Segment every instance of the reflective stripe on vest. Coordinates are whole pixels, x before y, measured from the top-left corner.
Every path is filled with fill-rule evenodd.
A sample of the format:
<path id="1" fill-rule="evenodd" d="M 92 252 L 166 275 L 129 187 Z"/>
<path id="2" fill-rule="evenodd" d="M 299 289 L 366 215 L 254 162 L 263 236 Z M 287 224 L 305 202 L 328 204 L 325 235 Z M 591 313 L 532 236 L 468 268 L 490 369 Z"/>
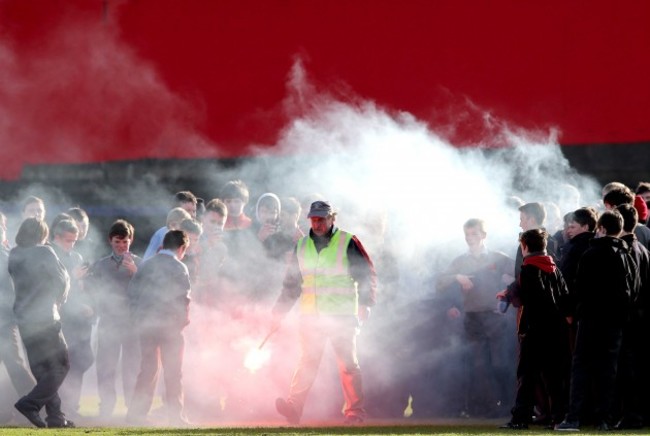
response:
<path id="1" fill-rule="evenodd" d="M 300 301 L 301 313 L 306 314 L 356 315 L 358 308 L 357 284 L 349 274 L 348 265 L 347 248 L 353 235 L 338 229 L 332 236 L 327 246 L 317 252 L 314 242 L 309 236 L 301 238 L 297 245 L 297 256 L 302 276 L 302 292 Z"/>

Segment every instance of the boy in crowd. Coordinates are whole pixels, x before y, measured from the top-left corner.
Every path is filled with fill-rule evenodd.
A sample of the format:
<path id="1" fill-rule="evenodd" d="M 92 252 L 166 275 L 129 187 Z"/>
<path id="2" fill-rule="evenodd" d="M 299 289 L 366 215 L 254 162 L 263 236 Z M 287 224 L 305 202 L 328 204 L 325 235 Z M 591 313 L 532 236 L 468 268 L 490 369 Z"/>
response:
<path id="1" fill-rule="evenodd" d="M 111 254 L 97 261 L 90 270 L 86 284 L 94 297 L 96 312 L 99 317 L 97 328 L 97 355 L 96 362 L 100 417 L 109 418 L 113 413 L 117 398 L 115 385 L 118 362 L 121 357 L 122 367 L 122 382 L 124 398 L 127 405 L 133 392 L 139 361 L 139 346 L 129 314 L 129 306 L 127 292 L 128 286 L 133 276 L 137 271 L 142 259 L 129 252 L 134 236 L 134 227 L 126 221 L 121 219 L 112 224 L 108 233 L 108 241 L 111 248 Z"/>
<path id="2" fill-rule="evenodd" d="M 519 281 L 519 296 L 521 303 L 521 315 L 518 325 L 518 333 L 520 346 L 517 370 L 517 392 L 511 421 L 501 427 L 514 430 L 527 429 L 533 415 L 535 392 L 538 379 L 542 380 L 550 401 L 550 412 L 553 422 L 560 423 L 564 417 L 568 394 L 565 388 L 569 373 L 570 355 L 568 340 L 568 323 L 564 316 L 569 307 L 568 290 L 561 273 L 550 256 L 546 252 L 548 234 L 543 229 L 533 229 L 525 232 L 519 237 L 523 259 Z"/>
<path id="3" fill-rule="evenodd" d="M 127 413 L 127 423 L 145 425 L 147 416 L 151 408 L 161 363 L 163 368 L 165 384 L 165 395 L 164 399 L 170 426 L 184 426 L 189 424 L 184 412 L 184 399 L 182 383 L 182 368 L 185 342 L 182 330 L 189 324 L 189 307 L 191 286 L 187 267 L 181 262 L 190 243 L 187 234 L 181 230 L 171 230 L 164 237 L 162 250 L 142 265 L 131 281 L 128 291 L 131 313 L 140 340 L 141 354 L 141 364 L 135 387 L 134 394 Z"/>

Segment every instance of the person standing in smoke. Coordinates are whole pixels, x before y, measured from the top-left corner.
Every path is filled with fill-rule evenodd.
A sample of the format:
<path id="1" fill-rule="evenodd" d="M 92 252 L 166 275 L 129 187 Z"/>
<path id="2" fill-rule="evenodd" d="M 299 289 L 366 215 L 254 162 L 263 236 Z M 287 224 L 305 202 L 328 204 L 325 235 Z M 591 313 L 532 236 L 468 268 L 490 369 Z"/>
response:
<path id="1" fill-rule="evenodd" d="M 143 256 L 145 260 L 155 255 L 162 245 L 162 242 L 165 235 L 169 230 L 178 230 L 180 223 L 183 219 L 196 219 L 197 215 L 198 200 L 192 192 L 188 191 L 180 191 L 175 194 L 173 200 L 173 207 L 169 210 L 174 210 L 179 208 L 188 213 L 185 215 L 179 216 L 178 212 L 175 212 L 171 225 L 169 212 L 166 219 L 166 225 L 158 229 L 152 236 Z"/>
<path id="2" fill-rule="evenodd" d="M 599 218 L 596 228 L 596 237 L 590 242 L 590 247 L 583 255 L 579 263 L 575 284 L 577 307 L 574 317 L 577 321 L 577 337 L 572 359 L 569 410 L 563 422 L 554 428 L 561 431 L 577 431 L 586 416 L 586 402 L 593 387 L 593 418 L 598 429 L 602 431 L 611 429 L 609 422 L 623 332 L 630 315 L 631 303 L 638 290 L 639 280 L 638 270 L 626 243 L 619 238 L 624 224 L 623 218 L 618 211 L 605 211 Z"/>
<path id="3" fill-rule="evenodd" d="M 511 274 L 514 267 L 513 260 L 501 252 L 489 250 L 486 245 L 487 234 L 484 221 L 474 218 L 469 220 L 462 226 L 469 251 L 453 260 L 447 270 L 439 276 L 436 283 L 438 292 L 458 292 L 462 297 L 462 311 L 454 306 L 447 314 L 452 319 L 463 316 L 464 331 L 468 346 L 468 378 L 465 385 L 470 416 L 477 415 L 487 417 L 492 417 L 504 414 L 504 407 L 511 397 L 510 375 L 512 372 L 509 351 L 512 318 L 495 310 L 494 294 L 514 279 Z"/>
<path id="4" fill-rule="evenodd" d="M 311 222 L 310 234 L 299 240 L 288 268 L 281 293 L 272 311 L 274 315 L 272 330 L 278 330 L 282 319 L 295 303 L 300 298 L 300 359 L 292 381 L 287 399 L 281 398 L 276 399 L 276 410 L 292 424 L 299 424 L 307 396 L 314 382 L 326 342 L 330 341 L 336 355 L 344 397 L 343 413 L 347 424 L 363 423 L 365 416 L 361 371 L 357 360 L 356 339 L 360 323 L 367 319 L 376 297 L 376 277 L 374 266 L 362 244 L 355 236 L 334 226 L 336 214 L 328 201 L 317 201 L 311 204 L 308 216 Z"/>
<path id="5" fill-rule="evenodd" d="M 73 423 L 67 419 L 61 409 L 61 402 L 58 391 L 69 370 L 68 349 L 62 332 L 59 309 L 66 300 L 69 288 L 69 276 L 64 266 L 59 260 L 51 247 L 44 245 L 48 236 L 48 227 L 43 221 L 35 218 L 28 218 L 22 223 L 16 236 L 16 247 L 10 251 L 8 269 L 14 284 L 15 294 L 14 313 L 27 355 L 31 371 L 36 380 L 36 386 L 15 404 L 16 409 L 37 427 L 74 427 Z M 45 422 L 40 415 L 40 410 L 45 406 L 47 415 Z"/>
<path id="6" fill-rule="evenodd" d="M 35 384 L 20 350 L 20 338 L 13 311 L 13 306 L 15 298 L 13 284 L 8 271 L 9 243 L 6 236 L 7 228 L 6 216 L 0 212 L 0 363 L 4 363 L 7 373 L 16 392 L 20 398 L 32 390 Z M 15 400 L 8 400 L 12 397 L 7 387 L 3 382 L 0 406 L 0 424 L 9 421 L 12 417 L 12 409 L 8 409 Z"/>
<path id="7" fill-rule="evenodd" d="M 129 302 L 127 293 L 128 285 L 142 262 L 141 258 L 130 252 L 130 248 L 134 235 L 134 228 L 129 222 L 120 219 L 114 222 L 108 231 L 108 240 L 112 253 L 93 264 L 89 271 L 86 284 L 93 297 L 94 306 L 99 318 L 97 326 L 97 350 L 96 363 L 100 418 L 111 418 L 116 404 L 116 376 L 118 364 L 121 358 L 121 374 L 124 399 L 128 407 L 134 389 L 140 356 L 139 346 L 129 311 Z"/>
<path id="8" fill-rule="evenodd" d="M 189 323 L 189 311 L 191 284 L 188 271 L 182 260 L 189 245 L 189 239 L 186 233 L 180 230 L 170 230 L 163 239 L 163 249 L 150 259 L 143 263 L 131 281 L 128 290 L 130 305 L 130 312 L 140 339 L 141 364 L 132 399 L 128 409 L 127 422 L 131 424 L 147 424 L 146 418 L 151 408 L 161 362 L 163 370 L 165 383 L 165 393 L 164 402 L 169 420 L 168 424 L 184 426 L 189 424 L 185 416 L 182 380 L 182 369 L 185 343 L 183 331 Z"/>
<path id="9" fill-rule="evenodd" d="M 569 292 L 561 273 L 550 256 L 546 252 L 546 244 L 549 236 L 545 230 L 533 229 L 525 232 L 519 238 L 524 259 L 519 279 L 519 296 L 521 303 L 521 314 L 517 328 L 520 346 L 517 368 L 517 392 L 511 420 L 500 428 L 516 430 L 527 429 L 532 419 L 535 400 L 535 392 L 538 379 L 544 383 L 545 391 L 548 392 L 552 424 L 561 422 L 564 417 L 568 396 L 567 382 L 570 363 L 570 350 L 568 342 L 568 323 L 565 317 L 570 311 L 570 301 Z"/>
<path id="10" fill-rule="evenodd" d="M 75 222 L 66 214 L 62 214 L 56 217 L 52 225 L 53 238 L 50 244 L 70 276 L 70 289 L 67 301 L 61 308 L 62 330 L 68 346 L 70 369 L 61 389 L 62 400 L 67 407 L 72 409 L 72 415 L 78 415 L 84 374 L 92 365 L 94 361 L 94 355 L 91 343 L 92 328 L 96 319 L 89 294 L 85 290 L 83 280 L 88 272 L 88 266 L 84 264 L 83 259 L 74 249 L 79 232 Z"/>

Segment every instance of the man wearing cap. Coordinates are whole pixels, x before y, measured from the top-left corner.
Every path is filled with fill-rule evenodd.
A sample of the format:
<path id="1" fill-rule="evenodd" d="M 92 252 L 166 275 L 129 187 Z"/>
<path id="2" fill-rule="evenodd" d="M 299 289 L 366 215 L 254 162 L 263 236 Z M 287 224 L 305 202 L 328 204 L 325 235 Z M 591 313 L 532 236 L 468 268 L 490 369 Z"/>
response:
<path id="1" fill-rule="evenodd" d="M 345 400 L 343 410 L 346 424 L 362 423 L 365 416 L 363 391 L 356 349 L 356 337 L 360 323 L 368 317 L 371 306 L 375 303 L 376 277 L 373 264 L 360 241 L 353 235 L 334 226 L 336 214 L 328 201 L 316 201 L 311 204 L 308 216 L 312 225 L 309 234 L 298 241 L 290 262 L 284 281 L 282 291 L 273 309 L 274 319 L 272 329 L 278 329 L 282 318 L 300 298 L 300 338 L 301 352 L 299 362 L 291 383 L 288 399 L 277 398 L 276 409 L 292 424 L 298 424 L 309 391 L 315 379 L 326 342 L 330 341 L 336 356 Z"/>

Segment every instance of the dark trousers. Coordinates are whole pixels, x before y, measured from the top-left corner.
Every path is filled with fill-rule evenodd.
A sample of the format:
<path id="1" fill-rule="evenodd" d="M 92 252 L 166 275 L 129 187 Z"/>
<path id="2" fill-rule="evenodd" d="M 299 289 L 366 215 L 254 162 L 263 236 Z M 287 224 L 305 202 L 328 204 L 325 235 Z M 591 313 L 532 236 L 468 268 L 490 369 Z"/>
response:
<path id="1" fill-rule="evenodd" d="M 160 362 L 164 371 L 165 391 L 164 401 L 170 421 L 183 417 L 182 367 L 184 350 L 184 340 L 182 329 L 176 328 L 140 328 L 141 363 L 140 370 L 137 378 L 133 397 L 130 404 L 127 417 L 135 420 L 145 417 L 150 412 L 159 375 Z"/>
<path id="2" fill-rule="evenodd" d="M 20 397 L 26 394 L 35 386 L 34 380 L 27 368 L 27 365 L 20 352 L 20 348 L 18 327 L 14 324 L 5 324 L 0 326 L 0 362 L 4 363 L 12 384 Z"/>
<path id="3" fill-rule="evenodd" d="M 568 387 L 570 360 L 570 354 L 567 329 L 542 329 L 530 331 L 520 337 L 520 345 L 517 372 L 517 390 L 515 404 L 512 410 L 513 422 L 520 423 L 529 423 L 531 419 L 535 402 L 535 392 L 540 380 L 549 399 L 550 415 L 553 421 L 557 423 L 562 421 L 566 412 L 569 394 Z"/>
<path id="4" fill-rule="evenodd" d="M 628 424 L 643 424 L 642 398 L 646 396 L 643 387 L 643 374 L 645 369 L 642 357 L 646 348 L 647 335 L 642 331 L 643 325 L 641 317 L 635 317 L 624 328 L 617 375 L 617 391 L 615 407 L 617 418 L 622 419 Z"/>
<path id="5" fill-rule="evenodd" d="M 28 358 L 30 369 L 36 381 L 36 386 L 26 395 L 18 401 L 26 407 L 38 412 L 45 406 L 47 415 L 46 420 L 49 424 L 57 424 L 64 421 L 65 417 L 61 410 L 61 400 L 58 391 L 70 368 L 66 343 L 58 323 L 47 326 L 42 326 L 20 325 L 19 328 Z"/>
<path id="6" fill-rule="evenodd" d="M 127 318 L 122 320 L 101 317 L 98 324 L 98 341 L 96 362 L 98 391 L 100 402 L 100 415 L 105 416 L 112 415 L 115 407 L 117 395 L 116 390 L 116 377 L 118 365 L 121 359 L 122 367 L 121 375 L 125 402 L 129 407 L 138 374 L 140 359 L 140 352 L 139 337 L 135 335 L 132 323 Z"/>
<path id="7" fill-rule="evenodd" d="M 508 327 L 508 320 L 506 316 L 489 311 L 483 312 L 466 312 L 464 321 L 465 335 L 467 340 L 469 355 L 470 384 L 468 386 L 468 403 L 471 414 L 489 416 L 500 411 L 497 404 L 511 404 L 513 388 L 509 376 L 512 372 L 514 359 L 509 354 L 509 341 L 514 341 L 514 335 Z"/>
<path id="8" fill-rule="evenodd" d="M 91 343 L 91 339 L 93 324 L 91 318 L 75 318 L 67 317 L 63 319 L 63 332 L 68 348 L 68 352 L 70 364 L 70 369 L 66 378 L 60 390 L 61 397 L 66 409 L 77 412 L 79 408 L 84 374 L 92 365 L 94 361 L 94 356 Z"/>
<path id="9" fill-rule="evenodd" d="M 597 423 L 608 420 L 615 388 L 618 361 L 622 342 L 622 326 L 606 325 L 602 321 L 586 320 L 579 320 L 572 362 L 569 412 L 565 418 L 569 421 L 578 421 L 586 415 L 585 407 L 587 398 L 591 395 L 593 387 L 593 416 Z"/>

